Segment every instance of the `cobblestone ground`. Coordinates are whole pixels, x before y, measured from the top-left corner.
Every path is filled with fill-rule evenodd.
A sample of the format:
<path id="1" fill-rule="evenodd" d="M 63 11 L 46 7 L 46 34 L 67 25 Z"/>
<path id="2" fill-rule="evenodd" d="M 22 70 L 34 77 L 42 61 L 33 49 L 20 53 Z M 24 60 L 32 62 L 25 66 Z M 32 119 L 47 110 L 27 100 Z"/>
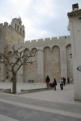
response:
<path id="1" fill-rule="evenodd" d="M 52 90 L 50 90 L 39 92 L 23 94 L 19 95 L 15 95 L 0 93 L 0 121 L 81 121 L 81 103 L 79 102 L 75 102 L 73 99 L 73 85 L 67 85 L 65 86 L 63 91 L 60 90 L 59 85 L 58 86 L 56 91 Z"/>

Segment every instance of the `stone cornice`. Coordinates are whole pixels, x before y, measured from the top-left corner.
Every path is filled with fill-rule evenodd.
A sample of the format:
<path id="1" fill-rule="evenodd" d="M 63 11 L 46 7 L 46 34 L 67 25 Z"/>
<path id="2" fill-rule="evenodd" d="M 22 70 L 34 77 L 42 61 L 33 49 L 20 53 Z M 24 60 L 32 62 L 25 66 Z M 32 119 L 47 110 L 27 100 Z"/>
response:
<path id="1" fill-rule="evenodd" d="M 69 13 L 68 12 L 68 17 L 72 17 L 81 16 L 81 9 L 73 11 Z"/>

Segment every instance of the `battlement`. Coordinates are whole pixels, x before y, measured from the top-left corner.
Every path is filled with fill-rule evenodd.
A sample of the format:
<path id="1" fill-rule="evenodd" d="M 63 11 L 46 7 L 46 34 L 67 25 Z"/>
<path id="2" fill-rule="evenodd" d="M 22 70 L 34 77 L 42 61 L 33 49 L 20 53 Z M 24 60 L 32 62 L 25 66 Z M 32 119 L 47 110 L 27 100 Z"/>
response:
<path id="1" fill-rule="evenodd" d="M 25 36 L 25 28 L 23 24 L 22 26 L 22 23 L 21 18 L 14 18 L 13 20 L 12 18 L 11 27 L 15 29 L 15 31 L 22 35 L 24 38 Z"/>
<path id="2" fill-rule="evenodd" d="M 6 27 L 10 26 L 8 24 L 8 22 L 4 22 L 4 26 Z"/>
<path id="3" fill-rule="evenodd" d="M 23 37 L 25 37 L 25 28 L 23 24 L 22 26 L 22 23 L 21 18 L 16 18 L 12 19 L 12 20 L 11 24 L 8 24 L 8 22 L 5 22 L 0 24 L 0 28 L 5 28 L 5 27 L 11 30 L 12 28 L 14 30 Z"/>
<path id="4" fill-rule="evenodd" d="M 3 24 L 1 22 L 0 27 L 1 28 L 3 28 Z"/>
<path id="5" fill-rule="evenodd" d="M 8 24 L 8 22 L 1 23 L 0 26 L 0 30 L 1 36 L 0 34 L 1 37 L 0 38 L 3 39 L 5 40 L 3 40 L 5 44 L 13 45 L 14 44 L 17 42 L 18 43 L 22 43 L 20 42 L 24 43 L 25 32 L 24 25 L 22 25 L 22 23 L 21 18 L 16 18 L 12 19 L 12 20 L 11 24 Z"/>
<path id="6" fill-rule="evenodd" d="M 25 31 L 24 25 L 22 25 L 22 23 L 21 18 L 14 18 L 13 20 L 12 18 L 11 24 L 9 24 L 6 22 L 2 23 L 4 24 L 1 23 L 0 25 L 0 29 L 7 29 L 8 27 L 9 30 L 5 32 L 7 32 L 6 35 L 9 43 L 11 44 L 15 44 L 17 41 L 18 46 L 19 44 L 20 43 L 24 41 Z M 38 46 L 36 47 L 42 46 L 40 47 L 47 45 L 52 45 L 52 43 L 57 43 L 57 44 L 62 42 L 63 43 L 64 41 L 64 44 L 69 37 L 70 39 L 70 36 L 62 36 L 58 37 L 50 37 L 41 39 L 31 40 L 25 42 L 24 45 L 21 46 L 28 47 L 32 47 L 30 46 L 34 47 Z"/>
<path id="7" fill-rule="evenodd" d="M 51 45 L 53 44 L 51 43 L 58 43 L 67 42 L 65 41 L 69 39 L 70 41 L 70 36 L 61 36 L 59 37 L 55 37 L 49 38 L 39 39 L 33 40 L 29 40 L 25 42 L 24 47 L 30 47 L 28 46 L 32 47 L 31 46 L 33 47 L 36 46 L 34 47 L 38 46 Z"/>
<path id="8" fill-rule="evenodd" d="M 69 36 L 60 36 L 57 38 L 58 37 L 46 38 L 33 40 L 29 40 L 24 43 L 38 43 L 43 42 L 50 41 L 54 40 L 55 41 L 65 40 L 71 37 Z"/>
<path id="9" fill-rule="evenodd" d="M 3 22 L 5 23 L 0 23 L 0 28 L 7 27 L 9 27 L 8 22 Z"/>

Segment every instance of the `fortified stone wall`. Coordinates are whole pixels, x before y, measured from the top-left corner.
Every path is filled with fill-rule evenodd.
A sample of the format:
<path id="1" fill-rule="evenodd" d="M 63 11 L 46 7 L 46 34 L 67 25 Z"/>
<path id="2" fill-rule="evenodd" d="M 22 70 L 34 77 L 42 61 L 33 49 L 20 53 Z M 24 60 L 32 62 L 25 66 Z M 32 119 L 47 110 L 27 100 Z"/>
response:
<path id="1" fill-rule="evenodd" d="M 5 54 L 7 50 L 8 52 L 9 48 L 10 50 L 12 46 L 16 43 L 24 43 L 25 32 L 24 27 L 22 24 L 22 22 L 20 18 L 14 18 L 9 26 L 7 22 L 4 22 L 4 24 L 0 24 L 0 52 L 4 53 L 5 51 Z M 7 73 L 8 74 L 7 70 L 5 66 L 3 68 L 1 65 L 1 69 L 0 69 L 2 74 L 0 75 L 4 74 L 2 75 L 6 75 L 2 77 L 4 78 L 0 78 L 1 80 L 5 80 L 7 76 L 8 77 Z M 21 69 L 22 71 L 23 74 L 23 69 Z"/>
<path id="2" fill-rule="evenodd" d="M 8 25 L 8 24 L 6 21 L 4 24 L 0 24 L 1 28 L 0 26 L 2 32 L 4 33 L 2 33 L 4 36 L 4 38 L 6 42 L 6 44 L 10 44 L 8 45 L 12 44 L 11 45 L 16 43 L 17 41 L 19 43 L 24 42 L 25 33 L 20 33 L 22 32 L 20 31 L 21 29 L 19 30 L 17 29 L 16 31 L 16 27 L 15 29 L 12 23 L 12 25 Z M 24 29 L 24 28 L 25 27 L 20 25 L 22 29 Z M 24 30 L 22 30 L 23 32 L 24 32 Z M 16 26 L 17 28 L 17 23 Z M 14 20 L 13 19 L 13 21 L 14 21 Z M 19 27 L 19 26 L 18 25 L 18 27 Z M 0 39 L 0 41 L 1 41 L 1 40 Z"/>
<path id="3" fill-rule="evenodd" d="M 47 46 L 52 47 L 53 45 L 62 46 L 62 45 L 65 46 L 63 45 L 68 46 L 66 45 L 71 44 L 70 40 L 70 36 L 62 36 L 60 37 L 56 38 L 58 37 L 49 38 L 41 39 L 29 41 L 26 41 L 24 47 L 33 48 L 38 48 L 36 47 L 40 48 L 39 47 L 43 48 Z"/>
<path id="4" fill-rule="evenodd" d="M 16 43 L 16 45 L 17 47 L 22 48 L 27 48 L 28 50 L 37 49 L 38 51 L 37 56 L 35 58 L 36 62 L 31 65 L 32 64 L 28 64 L 28 65 L 24 67 L 24 81 L 33 80 L 37 82 L 44 81 L 45 81 L 45 78 L 47 74 L 50 76 L 52 82 L 54 77 L 59 81 L 60 79 L 60 77 L 66 77 L 66 79 L 68 75 L 69 78 L 72 78 L 72 58 L 70 58 L 70 54 L 72 54 L 71 49 L 71 43 L 70 36 L 62 36 L 58 38 L 55 38 L 57 37 L 51 38 L 40 39 L 38 40 L 26 41 L 25 44 L 21 44 L 21 43 L 17 45 Z"/>
<path id="5" fill-rule="evenodd" d="M 71 50 L 71 43 L 70 36 L 62 36 L 57 38 L 57 37 L 41 39 L 29 41 L 24 42 L 25 33 L 24 31 L 24 27 L 20 18 L 14 18 L 11 23 L 11 25 L 7 25 L 9 24 L 6 22 L 3 24 L 5 25 L 1 24 L 0 27 L 3 29 L 0 29 L 1 36 L 0 37 L 0 42 L 4 43 L 5 47 L 7 46 L 7 51 L 12 48 L 13 44 L 14 45 L 16 49 L 20 49 L 27 48 L 27 50 L 37 49 L 37 54 L 35 58 L 33 58 L 35 62 L 31 65 L 32 64 L 28 64 L 22 67 L 18 73 L 18 81 L 25 81 L 34 80 L 36 82 L 44 82 L 45 80 L 45 78 L 48 74 L 50 77 L 51 81 L 53 81 L 54 76 L 59 82 L 60 78 L 61 77 L 65 77 L 70 76 L 68 77 L 72 78 L 72 59 L 70 58 Z M 4 70 L 5 72 L 5 69 Z"/>
<path id="6" fill-rule="evenodd" d="M 5 24 L 3 25 L 4 24 L 0 24 L 0 52 L 3 53 L 4 53 L 5 48 L 6 44 L 5 39 L 5 35 L 4 33 L 5 31 L 4 32 Z M 0 80 L 4 80 L 5 79 L 4 74 L 5 76 L 5 65 L 4 64 L 0 64 Z"/>

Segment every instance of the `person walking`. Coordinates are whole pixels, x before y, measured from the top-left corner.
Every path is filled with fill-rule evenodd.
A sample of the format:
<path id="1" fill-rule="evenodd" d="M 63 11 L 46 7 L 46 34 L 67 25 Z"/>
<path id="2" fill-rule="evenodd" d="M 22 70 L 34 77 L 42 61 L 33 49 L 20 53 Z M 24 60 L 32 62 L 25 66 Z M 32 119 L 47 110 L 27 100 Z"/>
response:
<path id="1" fill-rule="evenodd" d="M 70 80 L 68 76 L 67 81 L 67 83 L 70 84 Z"/>
<path id="2" fill-rule="evenodd" d="M 47 88 L 49 88 L 49 84 L 50 80 L 49 76 L 47 74 L 46 81 Z"/>
<path id="3" fill-rule="evenodd" d="M 56 90 L 57 82 L 55 78 L 54 79 L 53 83 L 54 87 L 54 90 Z"/>
<path id="4" fill-rule="evenodd" d="M 60 87 L 62 91 L 63 89 L 63 78 L 61 78 L 60 83 Z"/>
<path id="5" fill-rule="evenodd" d="M 63 78 L 63 83 L 64 87 L 66 83 L 66 78 L 64 76 Z"/>

